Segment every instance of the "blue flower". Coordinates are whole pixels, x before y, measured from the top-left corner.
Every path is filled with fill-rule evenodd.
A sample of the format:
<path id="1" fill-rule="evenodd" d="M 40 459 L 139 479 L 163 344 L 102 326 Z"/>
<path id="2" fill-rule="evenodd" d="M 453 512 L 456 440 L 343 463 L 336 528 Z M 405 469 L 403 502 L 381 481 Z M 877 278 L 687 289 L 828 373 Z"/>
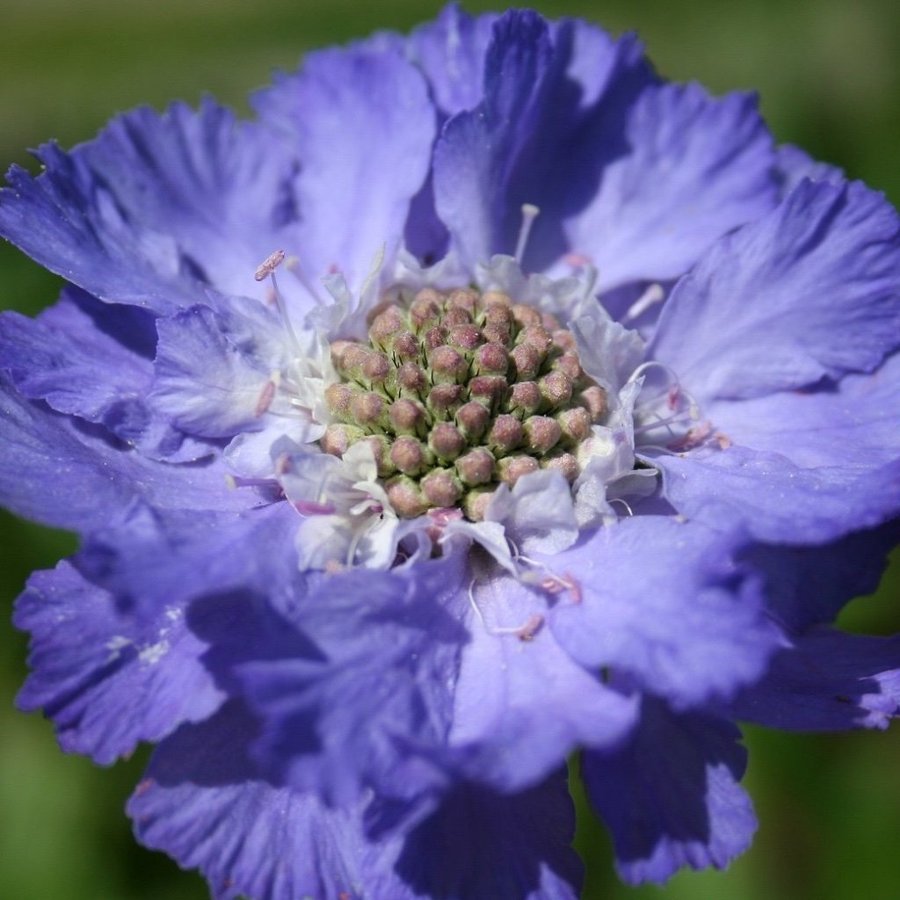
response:
<path id="1" fill-rule="evenodd" d="M 204 873 L 216 898 L 577 897 L 581 878 L 564 767 L 576 750 L 589 799 L 611 831 L 623 879 L 663 881 L 680 867 L 724 866 L 748 846 L 757 823 L 740 782 L 746 763 L 736 720 L 795 730 L 884 727 L 900 708 L 900 642 L 842 633 L 829 625 L 846 600 L 873 587 L 897 534 L 900 508 L 900 220 L 881 196 L 793 148 L 776 148 L 749 95 L 713 99 L 701 87 L 661 81 L 636 43 L 578 21 L 547 22 L 529 11 L 471 18 L 452 6 L 408 37 L 383 34 L 349 48 L 317 52 L 254 99 L 257 119 L 243 123 L 215 103 L 125 114 L 71 153 L 44 145 L 38 178 L 14 167 L 0 196 L 0 233 L 68 282 L 58 303 L 33 321 L 9 312 L 0 318 L 0 494 L 14 512 L 81 533 L 79 553 L 31 579 L 16 608 L 16 625 L 32 633 L 31 672 L 18 701 L 53 718 L 62 747 L 108 765 L 146 740 L 158 747 L 128 807 L 141 841 Z"/>

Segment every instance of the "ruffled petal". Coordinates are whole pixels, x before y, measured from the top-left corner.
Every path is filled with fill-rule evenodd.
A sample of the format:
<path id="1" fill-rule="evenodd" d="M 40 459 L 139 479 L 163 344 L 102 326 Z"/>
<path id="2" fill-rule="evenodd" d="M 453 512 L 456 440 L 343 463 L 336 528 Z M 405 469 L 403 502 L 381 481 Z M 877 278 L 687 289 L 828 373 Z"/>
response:
<path id="1" fill-rule="evenodd" d="M 574 900 L 581 895 L 582 866 L 571 846 L 574 830 L 574 811 L 563 772 L 558 772 L 541 784 L 525 792 L 512 795 L 494 793 L 476 785 L 462 784 L 446 798 L 440 809 L 409 835 L 396 864 L 396 872 L 408 883 L 414 896 L 467 900 L 471 898 L 490 898 L 494 900 Z M 373 898 L 395 895 L 373 893 Z"/>
<path id="2" fill-rule="evenodd" d="M 199 659 L 205 647 L 186 627 L 183 608 L 176 603 L 159 610 L 156 616 L 136 618 L 116 596 L 90 583 L 67 562 L 61 562 L 54 571 L 35 572 L 17 603 L 14 622 L 19 629 L 31 632 L 30 674 L 18 697 L 18 707 L 28 711 L 40 709 L 54 721 L 61 746 L 67 751 L 88 754 L 99 764 L 109 764 L 133 751 L 140 740 L 159 740 L 185 721 L 199 721 L 213 712 L 224 698 Z"/>
<path id="3" fill-rule="evenodd" d="M 455 115 L 446 125 L 435 149 L 434 180 L 436 209 L 452 236 L 451 246 L 470 268 L 498 253 L 513 253 L 521 222 L 521 205 L 527 203 L 539 206 L 541 213 L 533 229 L 526 258 L 531 269 L 543 268 L 569 250 L 562 228 L 563 220 L 579 211 L 596 188 L 604 164 L 621 149 L 614 139 L 621 114 L 641 88 L 655 80 L 634 40 L 628 37 L 615 43 L 601 30 L 566 20 L 553 31 L 538 14 L 526 11 L 510 11 L 497 20 L 485 58 L 483 100 L 476 108 Z M 582 58 L 589 46 L 594 67 L 588 72 Z M 560 153 L 572 162 L 560 171 Z"/>
<path id="4" fill-rule="evenodd" d="M 785 144 L 776 148 L 776 172 L 780 187 L 781 198 L 788 196 L 805 178 L 814 181 L 826 181 L 838 186 L 846 180 L 845 172 L 837 167 L 813 159 L 803 150 L 793 145 Z"/>
<path id="5" fill-rule="evenodd" d="M 299 897 L 410 900 L 423 897 L 443 897 L 454 900 L 480 896 L 500 900 L 576 900 L 583 868 L 570 845 L 574 830 L 574 811 L 561 773 L 529 791 L 514 796 L 498 795 L 473 785 L 460 784 L 433 814 L 406 837 L 372 842 L 365 837 L 364 826 L 371 810 L 364 802 L 346 810 L 326 808 L 315 796 L 271 783 L 260 776 L 248 751 L 260 725 L 242 704 L 233 701 L 205 723 L 184 726 L 158 746 L 146 775 L 127 805 L 140 841 L 149 847 L 167 852 L 186 868 L 198 868 L 208 880 L 215 900 L 235 900 L 242 895 L 258 900 L 292 900 Z"/>
<path id="6" fill-rule="evenodd" d="M 228 321 L 208 307 L 195 306 L 170 318 L 159 320 L 159 346 L 155 364 L 151 405 L 180 428 L 193 434 L 214 438 L 232 437 L 240 432 L 259 429 L 261 416 L 266 412 L 265 392 L 274 372 L 271 363 L 261 351 L 251 330 L 243 341 L 242 334 L 235 334 Z"/>
<path id="7" fill-rule="evenodd" d="M 757 824 L 750 800 L 739 783 L 746 766 L 746 751 L 738 742 L 741 734 L 732 723 L 701 714 L 674 715 L 660 702 L 648 698 L 644 704 L 641 724 L 632 741 L 616 753 L 584 753 L 582 766 L 589 798 L 612 832 L 619 874 L 627 883 L 663 882 L 683 866 L 699 869 L 710 867 L 722 868 L 749 846 Z"/>
<path id="8" fill-rule="evenodd" d="M 165 851 L 184 867 L 201 869 L 216 900 L 232 900 L 245 895 L 257 900 L 285 900 L 302 897 L 373 897 L 362 876 L 363 841 L 359 813 L 327 809 L 312 795 L 273 785 L 260 778 L 247 754 L 248 746 L 259 726 L 239 703 L 232 702 L 205 723 L 184 726 L 157 748 L 145 777 L 128 803 L 128 812 L 134 821 L 138 839 L 148 847 Z"/>
<path id="9" fill-rule="evenodd" d="M 701 405 L 717 398 L 745 398 L 814 385 L 824 378 L 837 379 L 849 372 L 871 372 L 897 344 L 900 322 L 900 220 L 882 196 L 857 183 L 802 182 L 775 211 L 718 242 L 691 273 L 677 284 L 660 318 L 648 354 L 670 366 Z"/>
<path id="10" fill-rule="evenodd" d="M 442 114 L 450 115 L 476 107 L 482 99 L 484 60 L 497 16 L 492 14 L 476 16 L 469 15 L 453 2 L 445 7 L 435 20 L 413 30 L 407 42 L 409 55 L 426 77 L 436 105 Z"/>
<path id="11" fill-rule="evenodd" d="M 140 418 L 139 399 L 148 389 L 152 372 L 154 321 L 145 311 L 127 307 L 108 309 L 107 331 L 101 331 L 92 315 L 100 304 L 93 298 L 75 288 L 67 287 L 56 305 L 36 319 L 30 319 L 11 311 L 0 315 L 0 365 L 9 375 L 16 388 L 25 398 L 46 400 L 51 409 L 103 424 L 105 419 L 123 414 L 124 408 L 130 405 L 137 409 L 129 415 L 133 419 Z M 141 354 L 109 334 L 126 328 L 140 336 Z"/>
<path id="12" fill-rule="evenodd" d="M 576 746 L 609 746 L 621 740 L 637 719 L 637 702 L 604 686 L 596 676 L 571 659 L 561 647 L 552 631 L 543 626 L 547 605 L 541 591 L 529 589 L 505 573 L 473 585 L 472 601 L 478 611 L 471 623 L 472 638 L 463 651 L 457 685 L 450 743 L 463 753 L 465 771 L 473 778 L 507 792 L 529 787 L 563 764 L 567 756 Z"/>
<path id="13" fill-rule="evenodd" d="M 301 217 L 294 250 L 307 275 L 313 279 L 339 268 L 353 290 L 358 290 L 383 251 L 389 261 L 396 250 L 410 202 L 426 180 L 437 120 L 422 75 L 395 49 L 374 50 L 363 47 L 324 51 L 308 55 L 299 74 L 279 76 L 274 86 L 256 96 L 255 105 L 262 119 L 283 131 L 303 164 L 295 184 Z"/>
<path id="14" fill-rule="evenodd" d="M 824 546 L 796 547 L 777 545 L 753 545 L 747 557 L 753 566 L 762 572 L 766 581 L 767 604 L 772 616 L 788 633 L 797 635 L 814 625 L 832 622 L 844 605 L 855 597 L 874 593 L 886 568 L 888 553 L 900 543 L 900 519 L 874 529 L 857 532 Z"/>
<path id="15" fill-rule="evenodd" d="M 854 529 L 872 527 L 900 513 L 900 484 L 898 478 L 900 435 L 895 416 L 900 404 L 900 354 L 895 354 L 871 375 L 847 375 L 836 385 L 827 383 L 807 391 L 782 392 L 743 401 L 718 401 L 705 409 L 716 429 L 735 445 L 723 451 L 703 448 L 682 456 L 659 456 L 652 461 L 664 474 L 665 495 L 681 512 L 718 526 L 727 521 L 740 523 L 761 540 L 796 543 L 832 540 Z M 766 491 L 757 490 L 760 483 L 766 483 Z"/>
<path id="16" fill-rule="evenodd" d="M 568 602 L 559 603 L 549 616 L 550 625 L 562 647 L 586 667 L 606 667 L 633 674 L 642 686 L 681 707 L 700 704 L 715 696 L 726 696 L 763 674 L 770 656 L 782 640 L 764 612 L 762 580 L 736 558 L 741 546 L 734 538 L 664 517 L 637 517 L 600 530 L 573 548 L 545 560 L 554 573 L 575 580 L 578 593 Z"/>
<path id="17" fill-rule="evenodd" d="M 170 313 L 182 305 L 205 300 L 205 284 L 236 294 L 263 297 L 263 289 L 254 280 L 255 267 L 284 241 L 284 229 L 296 216 L 289 185 L 295 164 L 264 129 L 249 123 L 237 123 L 230 111 L 206 100 L 198 113 L 176 103 L 161 116 L 146 107 L 117 118 L 94 140 L 66 153 L 48 144 L 38 154 L 46 170 L 34 180 L 18 166 L 9 170 L 9 187 L 0 192 L 0 232 L 36 260 L 99 298 Z"/>
<path id="18" fill-rule="evenodd" d="M 355 569 L 339 575 L 320 576 L 292 614 L 296 629 L 316 650 L 292 659 L 249 662 L 236 667 L 236 673 L 253 708 L 266 725 L 257 750 L 268 772 L 300 789 L 311 789 L 327 801 L 347 805 L 356 802 L 364 788 L 371 785 L 383 796 L 414 801 L 447 781 L 438 768 L 452 717 L 452 697 L 460 649 L 467 636 L 459 621 L 464 594 L 462 558 L 456 556 L 387 573 Z"/>
<path id="19" fill-rule="evenodd" d="M 754 95 L 734 94 L 714 101 L 698 84 L 653 86 L 642 92 L 624 122 L 625 150 L 610 160 L 589 206 L 565 228 L 573 251 L 588 257 L 598 268 L 600 289 L 606 290 L 637 281 L 670 279 L 686 272 L 719 237 L 771 210 L 777 197 L 773 175 L 774 151 L 771 137 L 759 114 Z"/>
<path id="20" fill-rule="evenodd" d="M 839 467 L 846 470 L 848 478 L 888 463 L 900 456 L 900 431 L 897 427 L 896 413 L 900 405 L 900 353 L 895 353 L 870 375 L 847 375 L 836 384 L 830 382 L 802 391 L 781 391 L 767 396 L 740 401 L 720 401 L 705 408 L 704 413 L 731 442 L 764 453 L 781 454 L 803 469 Z"/>
<path id="21" fill-rule="evenodd" d="M 170 464 L 150 460 L 100 426 L 50 411 L 43 403 L 29 402 L 8 385 L 5 377 L 0 380 L 0 417 L 5 438 L 0 444 L 0 496 L 9 508 L 21 515 L 57 527 L 84 531 L 106 526 L 118 510 L 124 510 L 137 498 L 164 509 L 207 509 L 236 510 L 252 506 L 257 499 L 251 494 L 228 490 L 224 468 L 219 460 L 207 460 L 196 463 Z"/>
<path id="22" fill-rule="evenodd" d="M 793 544 L 813 544 L 836 540 L 851 531 L 876 527 L 900 511 L 900 459 L 868 468 L 836 465 L 807 468 L 798 465 L 782 453 L 755 451 L 736 445 L 724 451 L 704 450 L 684 456 L 662 456 L 654 458 L 653 463 L 663 472 L 664 497 L 683 515 L 715 527 L 744 526 L 753 537 L 763 541 Z"/>
<path id="23" fill-rule="evenodd" d="M 470 269 L 498 252 L 512 253 L 515 243 L 504 233 L 506 224 L 502 219 L 513 165 L 534 122 L 537 89 L 552 65 L 552 46 L 547 24 L 535 12 L 507 12 L 495 25 L 485 64 L 484 100 L 477 109 L 454 116 L 444 128 L 435 150 L 434 168 L 436 208 L 440 217 L 450 230 L 453 246 Z"/>
<path id="24" fill-rule="evenodd" d="M 148 313 L 135 307 L 107 305 L 72 286 L 65 287 L 59 302 L 33 321 L 12 312 L 0 316 L 0 368 L 6 371 L 19 393 L 30 400 L 44 400 L 55 411 L 70 414 L 105 427 L 115 437 L 138 448 L 142 454 L 172 461 L 189 461 L 213 454 L 217 448 L 189 438 L 153 412 L 146 400 L 152 377 L 152 360 L 156 338 L 154 320 Z"/>
<path id="25" fill-rule="evenodd" d="M 159 514 L 139 504 L 106 530 L 93 533 L 72 561 L 61 563 L 57 570 L 35 574 L 17 605 L 16 626 L 32 632 L 32 671 L 18 701 L 26 709 L 42 708 L 56 723 L 63 748 L 89 754 L 104 765 L 132 751 L 139 740 L 159 740 L 183 722 L 200 720 L 213 712 L 223 700 L 226 681 L 212 661 L 222 655 L 271 656 L 297 652 L 297 645 L 284 642 L 285 626 L 269 606 L 284 594 L 300 593 L 300 575 L 291 564 L 291 529 L 295 516 L 284 503 L 241 516 L 218 513 Z M 218 630 L 209 627 L 211 615 L 219 622 Z"/>
<path id="26" fill-rule="evenodd" d="M 90 581 L 114 593 L 138 619 L 153 619 L 170 604 L 186 605 L 189 601 L 244 592 L 266 598 L 267 604 L 286 603 L 285 597 L 303 596 L 303 580 L 293 550 L 293 537 L 298 517 L 290 505 L 282 501 L 239 512 L 183 510 L 163 510 L 136 502 L 123 517 L 89 536 L 72 562 Z"/>
<path id="27" fill-rule="evenodd" d="M 854 728 L 887 728 L 891 720 L 900 713 L 900 638 L 866 637 L 823 628 L 813 630 L 797 640 L 794 646 L 775 655 L 769 673 L 762 681 L 738 695 L 727 710 L 733 717 L 784 730 L 803 731 L 830 731 Z"/>

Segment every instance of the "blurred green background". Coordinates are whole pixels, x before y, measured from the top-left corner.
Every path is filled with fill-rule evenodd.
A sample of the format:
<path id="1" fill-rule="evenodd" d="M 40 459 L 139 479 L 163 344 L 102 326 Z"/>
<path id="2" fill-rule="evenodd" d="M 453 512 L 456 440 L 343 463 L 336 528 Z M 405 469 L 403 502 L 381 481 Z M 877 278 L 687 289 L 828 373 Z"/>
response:
<path id="1" fill-rule="evenodd" d="M 31 164 L 25 149 L 55 136 L 65 147 L 92 136 L 112 113 L 146 102 L 158 107 L 177 97 L 195 103 L 207 92 L 246 111 L 246 92 L 267 82 L 272 68 L 291 68 L 305 49 L 360 36 L 376 28 L 406 29 L 435 14 L 441 3 L 385 0 L 376 4 L 298 0 L 191 0 L 123 3 L 109 0 L 0 0 L 0 165 Z M 608 0 L 604 2 L 541 2 L 533 4 L 547 15 L 582 15 L 617 31 L 639 30 L 660 70 L 672 79 L 697 79 L 716 91 L 753 88 L 762 94 L 762 108 L 779 140 L 797 143 L 900 201 L 900 5 L 894 0 L 760 0 L 723 3 L 712 0 Z M 583 815 L 577 844 L 589 863 L 587 898 L 772 899 L 900 898 L 900 727 L 886 734 L 790 736 L 747 730 L 752 763 L 747 781 L 762 824 L 753 849 L 724 873 L 682 873 L 664 888 L 627 889 L 615 880 L 607 838 L 598 826 Z M 12 711 L 13 697 L 24 675 L 25 640 L 8 625 L 8 609 L 31 569 L 50 566 L 75 547 L 75 540 L 2 515 L 0 538 L 0 630 L 0 895 L 18 900 L 183 900 L 208 896 L 201 879 L 134 845 L 122 806 L 145 761 L 145 752 L 107 772 L 59 751 L 47 722 Z M 32 313 L 54 300 L 59 284 L 4 243 L 0 247 L 0 306 Z M 847 628 L 881 634 L 900 630 L 900 556 L 876 596 L 855 601 L 842 619 Z M 500 5 L 469 2 L 470 12 L 496 8 Z"/>

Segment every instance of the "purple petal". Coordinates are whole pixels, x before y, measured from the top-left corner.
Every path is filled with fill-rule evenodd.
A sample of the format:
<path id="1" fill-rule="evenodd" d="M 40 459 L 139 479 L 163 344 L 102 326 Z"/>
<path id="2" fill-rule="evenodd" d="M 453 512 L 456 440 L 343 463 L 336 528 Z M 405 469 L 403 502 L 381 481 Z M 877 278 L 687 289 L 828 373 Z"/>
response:
<path id="1" fill-rule="evenodd" d="M 283 243 L 283 226 L 292 218 L 285 196 L 294 163 L 280 151 L 276 141 L 256 124 L 237 123 L 230 112 L 208 100 L 197 113 L 177 103 L 161 116 L 145 107 L 116 119 L 96 138 L 67 154 L 48 144 L 38 154 L 47 169 L 35 180 L 17 166 L 9 170 L 10 187 L 0 193 L 0 232 L 41 264 L 102 299 L 127 303 L 162 312 L 173 312 L 181 305 L 204 300 L 205 283 L 231 293 L 262 297 L 262 288 L 253 281 L 255 266 Z"/>
<path id="2" fill-rule="evenodd" d="M 665 497 L 682 515 L 716 527 L 744 526 L 754 538 L 765 541 L 792 544 L 814 544 L 835 540 L 851 531 L 875 527 L 900 511 L 900 460 L 868 468 L 836 465 L 812 468 L 799 467 L 785 455 L 772 452 L 759 452 L 735 445 L 722 452 L 713 450 L 696 452 L 686 456 L 664 456 L 654 459 L 654 464 L 662 471 Z"/>
<path id="3" fill-rule="evenodd" d="M 455 557 L 389 573 L 358 570 L 319 579 L 293 613 L 297 629 L 317 648 L 314 656 L 242 664 L 236 672 L 252 705 L 266 725 L 258 750 L 269 772 L 301 789 L 312 789 L 329 802 L 354 803 L 365 786 L 372 785 L 383 795 L 414 800 L 447 780 L 430 761 L 441 757 L 452 717 L 452 691 L 460 646 L 466 639 L 459 608 L 463 594 L 461 559 Z"/>
<path id="4" fill-rule="evenodd" d="M 403 841 L 399 837 L 373 843 L 364 838 L 365 804 L 346 810 L 326 808 L 313 794 L 299 792 L 261 779 L 248 752 L 260 726 L 240 703 L 229 703 L 205 723 L 184 726 L 156 749 L 146 776 L 127 805 L 141 843 L 168 853 L 184 867 L 201 869 L 216 900 L 231 900 L 246 895 L 258 900 L 293 900 L 298 897 L 413 899 L 424 896 L 489 897 L 499 900 L 575 900 L 582 867 L 570 846 L 575 817 L 562 774 L 525 793 L 512 796 L 496 795 L 474 786 L 461 784 L 437 811 Z"/>
<path id="5" fill-rule="evenodd" d="M 19 707 L 28 711 L 41 709 L 54 721 L 61 746 L 68 752 L 86 753 L 104 765 L 132 752 L 140 740 L 159 740 L 183 722 L 203 719 L 216 709 L 224 698 L 199 660 L 204 646 L 185 626 L 183 609 L 176 604 L 160 609 L 155 617 L 138 619 L 126 609 L 117 597 L 85 580 L 68 562 L 61 562 L 55 570 L 34 573 L 16 605 L 15 625 L 32 634 L 29 662 L 32 670 L 17 700 Z"/>
<path id="6" fill-rule="evenodd" d="M 359 288 L 383 248 L 390 260 L 402 232 L 409 204 L 426 179 L 436 124 L 423 76 L 395 50 L 376 52 L 364 48 L 324 51 L 308 55 L 299 74 L 280 77 L 272 87 L 254 98 L 261 118 L 283 130 L 303 163 L 295 184 L 301 216 L 294 250 L 308 276 L 315 279 L 338 267 L 352 288 Z"/>
<path id="7" fill-rule="evenodd" d="M 578 212 L 595 192 L 604 164 L 624 150 L 615 139 L 624 112 L 637 93 L 654 79 L 631 37 L 615 43 L 601 30 L 566 20 L 552 33 L 543 18 L 529 11 L 510 11 L 497 20 L 485 58 L 484 99 L 477 108 L 454 116 L 446 125 L 434 152 L 435 194 L 437 212 L 452 233 L 454 247 L 469 265 L 486 260 L 493 252 L 513 253 L 521 221 L 520 205 L 528 202 L 542 209 L 527 249 L 531 267 L 543 268 L 568 250 L 562 221 Z M 561 170 L 559 159 L 565 158 L 568 164 Z"/>
<path id="8" fill-rule="evenodd" d="M 435 20 L 420 26 L 413 31 L 408 40 L 408 47 L 411 58 L 424 73 L 438 108 L 445 116 L 476 107 L 482 99 L 484 60 L 491 37 L 496 15 L 471 16 L 454 3 L 443 9 Z"/>
<path id="9" fill-rule="evenodd" d="M 741 546 L 733 538 L 667 517 L 636 517 L 601 529 L 575 547 L 546 560 L 556 574 L 572 573 L 579 585 L 580 597 L 574 602 L 560 602 L 550 616 L 550 624 L 561 646 L 586 667 L 602 667 L 633 674 L 644 687 L 682 707 L 699 704 L 715 696 L 728 696 L 741 686 L 757 679 L 765 670 L 769 657 L 782 640 L 764 613 L 761 579 L 734 557 Z"/>
<path id="10" fill-rule="evenodd" d="M 152 377 L 152 359 L 156 339 L 154 319 L 136 307 L 107 305 L 69 285 L 58 303 L 33 320 L 9 312 L 0 317 L 0 367 L 8 373 L 18 392 L 30 400 L 45 400 L 52 409 L 104 426 L 117 438 L 137 447 L 142 454 L 172 461 L 190 461 L 212 454 L 216 448 L 190 439 L 153 413 L 146 401 Z"/>
<path id="11" fill-rule="evenodd" d="M 590 800 L 612 832 L 619 875 L 630 884 L 665 881 L 684 865 L 698 870 L 712 866 L 722 868 L 748 847 L 757 824 L 749 798 L 738 783 L 746 767 L 746 751 L 738 742 L 741 733 L 731 723 L 700 714 L 675 715 L 658 701 L 646 700 L 641 724 L 633 740 L 619 751 L 610 753 L 592 752 L 583 755 L 583 774 Z"/>
<path id="12" fill-rule="evenodd" d="M 678 283 L 668 301 L 648 352 L 674 369 L 695 398 L 704 404 L 715 398 L 746 398 L 814 384 L 824 378 L 836 379 L 848 372 L 873 370 L 896 344 L 900 325 L 900 230 L 897 215 L 882 197 L 859 183 L 838 184 L 804 182 L 772 213 L 717 243 L 691 274 Z"/>
<path id="13" fill-rule="evenodd" d="M 728 708 L 735 717 L 779 729 L 802 731 L 828 731 L 855 728 L 885 728 L 900 710 L 900 638 L 879 638 L 848 634 L 824 628 L 813 630 L 797 640 L 794 646 L 776 654 L 769 673 L 762 681 L 738 695 Z"/>
<path id="14" fill-rule="evenodd" d="M 132 326 L 142 337 L 141 350 L 149 350 L 151 359 L 98 328 L 91 314 L 97 301 L 75 288 L 67 287 L 56 305 L 34 320 L 10 311 L 0 316 L 0 365 L 10 376 L 15 387 L 25 398 L 45 400 L 56 411 L 76 415 L 89 421 L 103 423 L 111 411 L 130 406 L 134 408 L 133 416 L 148 416 L 140 401 L 149 388 L 152 364 L 154 321 L 148 314 L 131 307 L 109 308 L 108 324 L 111 328 Z"/>
<path id="15" fill-rule="evenodd" d="M 158 323 L 159 342 L 151 402 L 154 409 L 166 415 L 177 427 L 193 434 L 214 438 L 231 437 L 243 431 L 259 429 L 260 405 L 273 371 L 251 331 L 244 340 L 229 327 L 233 324 L 207 307 L 196 306 Z"/>
<path id="16" fill-rule="evenodd" d="M 533 634 L 526 623 L 541 623 L 547 606 L 545 598 L 505 574 L 474 586 L 473 601 L 481 612 L 471 619 L 472 638 L 463 651 L 455 697 L 454 720 L 449 742 L 471 756 L 465 763 L 471 777 L 508 792 L 533 784 L 564 764 L 567 755 L 578 746 L 607 746 L 621 740 L 635 722 L 637 710 L 634 700 L 612 691 L 567 655 L 550 629 L 536 624 Z"/>
<path id="17" fill-rule="evenodd" d="M 598 268 L 600 288 L 609 289 L 635 281 L 671 279 L 686 272 L 719 237 L 769 211 L 775 203 L 774 152 L 771 137 L 758 113 L 756 99 L 752 95 L 734 94 L 714 101 L 700 86 L 694 84 L 651 86 L 638 97 L 624 124 L 624 139 L 627 149 L 605 167 L 599 187 L 589 206 L 566 227 L 572 249 L 590 258 Z"/>
<path id="18" fill-rule="evenodd" d="M 825 181 L 838 186 L 847 179 L 842 170 L 832 165 L 814 160 L 804 150 L 789 144 L 779 146 L 776 150 L 777 160 L 777 175 L 780 183 L 782 199 L 787 196 L 805 179 L 813 181 Z"/>
<path id="19" fill-rule="evenodd" d="M 184 726 L 157 748 L 146 775 L 127 805 L 141 843 L 166 852 L 187 868 L 199 868 L 209 882 L 213 898 L 228 900 L 246 895 L 258 900 L 284 900 L 307 896 L 315 897 L 366 896 L 367 886 L 362 875 L 364 846 L 358 813 L 325 809 L 315 797 L 272 785 L 259 777 L 247 755 L 247 748 L 257 729 L 254 719 L 239 705 L 232 702 L 206 723 Z"/>
<path id="20" fill-rule="evenodd" d="M 93 532 L 72 562 L 88 579 L 117 595 L 140 618 L 157 616 L 160 609 L 172 604 L 185 604 L 191 600 L 239 591 L 252 591 L 267 598 L 267 603 L 283 602 L 283 595 L 293 597 L 302 587 L 293 540 L 299 518 L 289 504 L 280 502 L 240 512 L 184 510 L 166 511 L 136 503 L 126 515 L 106 529 Z"/>
<path id="21" fill-rule="evenodd" d="M 137 498 L 162 508 L 237 510 L 254 504 L 255 496 L 227 489 L 226 473 L 220 461 L 209 461 L 180 465 L 161 463 L 147 458 L 100 426 L 49 411 L 44 404 L 26 401 L 2 379 L 0 386 L 0 417 L 5 438 L 0 444 L 0 496 L 8 507 L 24 517 L 71 530 L 89 530 L 107 525 L 117 510 L 124 510 Z"/>
<path id="22" fill-rule="evenodd" d="M 440 809 L 409 835 L 395 870 L 410 886 L 415 897 L 467 898 L 490 898 L 494 900 L 575 900 L 580 894 L 583 867 L 571 847 L 574 830 L 574 812 L 563 773 L 558 773 L 539 786 L 515 795 L 495 794 L 481 787 L 463 784 L 450 794 Z M 394 895 L 373 893 L 373 897 Z"/>
<path id="23" fill-rule="evenodd" d="M 817 624 L 830 623 L 850 599 L 875 592 L 887 564 L 888 553 L 900 543 L 900 520 L 895 520 L 876 529 L 858 532 L 824 546 L 796 547 L 773 545 L 754 545 L 747 557 L 764 575 L 767 586 L 768 607 L 775 620 L 789 633 L 798 634 Z"/>
<path id="24" fill-rule="evenodd" d="M 712 524 L 741 521 L 750 532 L 763 540 L 796 543 L 832 540 L 853 529 L 872 527 L 900 512 L 900 487 L 897 461 L 900 457 L 900 431 L 895 423 L 900 396 L 900 354 L 893 355 L 872 375 L 847 375 L 836 385 L 827 383 L 807 391 L 784 392 L 742 401 L 718 401 L 704 409 L 719 431 L 736 444 L 723 451 L 701 449 L 682 456 L 661 456 L 653 461 L 663 472 L 665 496 L 682 512 Z"/>
<path id="25" fill-rule="evenodd" d="M 505 233 L 507 224 L 503 219 L 509 196 L 513 165 L 535 121 L 535 105 L 538 88 L 552 64 L 552 49 L 547 25 L 536 13 L 508 12 L 496 22 L 485 62 L 484 100 L 476 109 L 456 115 L 445 126 L 435 150 L 434 169 L 436 209 L 441 219 L 450 230 L 455 248 L 468 265 L 487 260 L 493 252 L 513 252 L 515 238 Z"/>
<path id="26" fill-rule="evenodd" d="M 739 401 L 721 401 L 709 405 L 704 411 L 719 430 L 735 443 L 761 452 L 782 454 L 804 469 L 846 468 L 848 478 L 889 463 L 900 456 L 900 431 L 897 427 L 896 412 L 900 405 L 900 353 L 895 353 L 870 375 L 847 375 L 836 384 L 827 382 L 804 391 L 783 391 L 762 397 Z"/>

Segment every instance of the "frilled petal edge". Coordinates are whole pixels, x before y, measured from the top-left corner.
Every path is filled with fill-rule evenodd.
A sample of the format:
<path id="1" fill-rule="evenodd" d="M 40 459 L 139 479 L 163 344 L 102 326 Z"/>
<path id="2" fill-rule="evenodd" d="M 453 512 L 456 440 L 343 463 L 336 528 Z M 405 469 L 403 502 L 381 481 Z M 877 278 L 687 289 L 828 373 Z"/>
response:
<path id="1" fill-rule="evenodd" d="M 680 707 L 700 704 L 716 696 L 727 696 L 759 677 L 783 638 L 765 613 L 762 579 L 739 558 L 743 540 L 670 518 L 640 516 L 601 528 L 571 549 L 545 560 L 554 573 L 570 577 L 577 591 L 553 610 L 548 619 L 560 645 L 587 667 L 607 667 L 633 675 L 641 686 Z"/>
<path id="2" fill-rule="evenodd" d="M 854 728 L 885 728 L 900 710 L 900 638 L 879 638 L 844 633 L 820 627 L 800 636 L 793 647 L 783 650 L 774 658 L 770 671 L 762 681 L 739 695 L 729 709 L 733 716 L 774 728 L 799 731 L 827 731 Z"/>
<path id="3" fill-rule="evenodd" d="M 667 302 L 648 350 L 652 357 L 670 366 L 698 401 L 705 403 L 717 398 L 745 398 L 812 386 L 824 378 L 837 379 L 848 372 L 872 371 L 897 344 L 900 323 L 900 219 L 884 198 L 857 182 L 836 184 L 803 180 L 774 211 L 719 241 L 690 273 L 677 284 Z"/>
<path id="4" fill-rule="evenodd" d="M 710 867 L 722 868 L 748 847 L 757 825 L 751 802 L 739 783 L 746 766 L 746 751 L 738 742 L 741 734 L 732 723 L 699 713 L 675 715 L 659 702 L 648 698 L 644 703 L 642 721 L 632 741 L 614 753 L 584 753 L 582 768 L 589 799 L 612 832 L 619 874 L 627 883 L 664 882 L 682 866 L 698 869 Z"/>
<path id="5" fill-rule="evenodd" d="M 67 751 L 89 754 L 98 763 L 109 764 L 133 751 L 139 740 L 161 740 L 182 722 L 202 720 L 216 709 L 224 698 L 200 660 L 205 645 L 187 629 L 182 606 L 168 605 L 152 618 L 135 618 L 120 599 L 88 582 L 68 562 L 61 562 L 54 571 L 35 572 L 16 605 L 15 626 L 31 633 L 30 665 L 32 670 L 16 701 L 23 710 L 41 709 L 54 721 L 61 746 Z"/>

